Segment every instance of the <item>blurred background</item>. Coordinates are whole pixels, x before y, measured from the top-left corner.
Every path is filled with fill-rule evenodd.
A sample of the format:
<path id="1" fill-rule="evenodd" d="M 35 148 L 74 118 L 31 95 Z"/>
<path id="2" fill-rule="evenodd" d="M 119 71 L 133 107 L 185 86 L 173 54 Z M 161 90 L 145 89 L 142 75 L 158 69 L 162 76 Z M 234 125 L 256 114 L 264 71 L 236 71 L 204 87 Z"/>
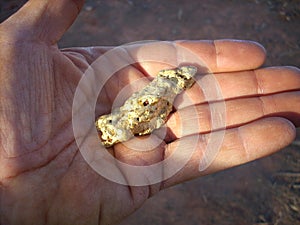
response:
<path id="1" fill-rule="evenodd" d="M 242 1 L 236 0 L 146 0 L 142 1 L 136 0 L 86 0 L 86 3 L 78 18 L 59 43 L 60 48 L 78 46 L 105 45 L 118 45 L 139 40 L 214 39 L 228 38 L 254 40 L 265 46 L 268 54 L 265 66 L 285 65 L 300 66 L 300 0 L 246 0 Z M 182 184 L 176 186 L 164 191 L 153 197 L 140 209 L 124 221 L 121 225 L 192 225 L 201 224 L 210 225 L 214 224 L 223 225 L 229 224 L 284 225 L 300 224 L 300 132 L 298 128 L 297 140 L 282 151 L 271 156 L 238 167 Z M 0 22 L 7 18 L 26 2 L 26 0 L 0 0 Z"/>

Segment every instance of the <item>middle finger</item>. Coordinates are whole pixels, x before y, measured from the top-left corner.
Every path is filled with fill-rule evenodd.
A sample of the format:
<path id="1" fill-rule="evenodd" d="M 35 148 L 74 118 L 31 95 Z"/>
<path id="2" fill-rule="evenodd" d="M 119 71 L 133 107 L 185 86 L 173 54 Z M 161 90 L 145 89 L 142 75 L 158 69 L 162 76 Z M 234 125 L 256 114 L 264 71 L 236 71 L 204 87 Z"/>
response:
<path id="1" fill-rule="evenodd" d="M 209 101 L 214 101 L 241 97 L 265 95 L 293 90 L 300 90 L 300 70 L 294 67 L 270 67 L 261 69 L 248 71 L 225 73 L 219 73 L 212 75 L 198 76 L 196 77 L 197 83 L 177 97 L 174 105 L 178 110 L 188 106 L 203 103 Z M 218 95 L 213 95 L 207 96 L 207 91 L 212 92 L 211 90 L 215 88 L 215 83 L 219 88 L 222 94 Z"/>

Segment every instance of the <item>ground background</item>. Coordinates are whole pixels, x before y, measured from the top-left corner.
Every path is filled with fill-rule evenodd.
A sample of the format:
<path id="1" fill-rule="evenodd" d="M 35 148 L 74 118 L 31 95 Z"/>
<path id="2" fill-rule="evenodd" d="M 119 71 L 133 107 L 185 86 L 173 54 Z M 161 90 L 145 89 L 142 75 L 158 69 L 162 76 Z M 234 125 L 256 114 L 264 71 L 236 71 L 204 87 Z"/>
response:
<path id="1" fill-rule="evenodd" d="M 100 45 L 117 45 L 140 40 L 210 39 L 230 38 L 256 40 L 266 47 L 268 54 L 266 66 L 277 65 L 289 65 L 300 66 L 300 0 L 276 0 L 272 1 L 254 0 L 241 1 L 237 0 L 185 0 L 146 0 L 142 1 L 134 0 L 110 0 L 97 1 L 87 0 L 83 10 L 75 23 L 59 43 L 60 47 Z M 162 192 L 152 198 L 139 210 L 122 223 L 122 225 L 171 225 L 192 225 L 200 224 L 211 225 L 244 224 L 277 225 L 300 224 L 300 133 L 298 129 L 298 136 L 296 141 L 284 150 L 272 156 L 235 168 L 213 175 L 182 184 Z M 25 0 L 0 0 L 0 21 L 2 21 L 24 4 Z"/>

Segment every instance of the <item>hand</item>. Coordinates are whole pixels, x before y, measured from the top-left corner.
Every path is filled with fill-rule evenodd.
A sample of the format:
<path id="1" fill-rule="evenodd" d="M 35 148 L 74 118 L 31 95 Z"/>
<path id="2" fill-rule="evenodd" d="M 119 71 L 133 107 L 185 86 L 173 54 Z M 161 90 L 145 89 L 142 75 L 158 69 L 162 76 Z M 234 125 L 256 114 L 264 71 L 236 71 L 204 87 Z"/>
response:
<path id="1" fill-rule="evenodd" d="M 198 167 L 207 139 L 207 135 L 211 130 L 207 102 L 196 85 L 177 98 L 178 110 L 172 114 L 167 123 L 169 133 L 157 150 L 148 152 L 132 152 L 121 143 L 109 150 L 116 158 L 130 164 L 141 165 L 149 165 L 167 158 L 179 143 L 188 146 L 190 137 L 201 134 L 197 150 L 182 170 L 172 177 L 157 184 L 136 187 L 121 185 L 110 181 L 97 174 L 84 160 L 75 141 L 72 129 L 72 103 L 76 87 L 84 72 L 91 63 L 109 49 L 100 47 L 59 50 L 56 44 L 66 30 L 73 22 L 83 4 L 83 0 L 55 0 L 49 1 L 31 0 L 13 16 L 0 25 L 0 76 L 1 80 L 0 97 L 1 114 L 0 119 L 0 181 L 1 193 L 0 224 L 115 224 L 137 209 L 148 198 L 163 189 L 181 182 L 251 161 L 273 153 L 288 145 L 295 138 L 295 127 L 300 125 L 300 69 L 289 67 L 278 67 L 258 69 L 264 61 L 265 51 L 261 46 L 253 42 L 224 40 L 216 41 L 180 41 L 173 44 L 186 47 L 204 59 L 206 63 L 214 73 L 226 102 L 226 131 L 222 145 L 216 158 L 205 171 L 199 172 Z M 105 85 L 104 93 L 109 94 L 101 97 L 97 105 L 100 111 L 110 108 L 114 97 L 118 91 L 131 82 L 161 69 L 162 65 L 156 64 L 142 64 L 125 68 L 121 76 L 117 76 Z M 199 129 L 188 122 L 198 120 L 202 125 Z M 178 123 L 180 112 L 182 118 L 193 118 L 193 120 L 184 120 Z M 196 107 L 198 113 L 191 115 L 191 107 Z M 186 95 L 191 96 L 192 104 L 185 100 Z M 122 78 L 131 73 L 130 80 Z M 215 99 L 209 99 L 214 104 L 219 104 Z"/>

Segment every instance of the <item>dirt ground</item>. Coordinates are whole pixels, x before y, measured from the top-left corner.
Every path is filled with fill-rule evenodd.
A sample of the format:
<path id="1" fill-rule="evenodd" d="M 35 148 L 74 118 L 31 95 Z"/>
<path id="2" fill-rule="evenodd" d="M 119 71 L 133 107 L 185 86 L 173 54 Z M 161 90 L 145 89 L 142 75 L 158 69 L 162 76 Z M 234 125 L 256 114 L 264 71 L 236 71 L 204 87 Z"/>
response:
<path id="1" fill-rule="evenodd" d="M 184 1 L 176 0 L 146 0 L 142 1 L 134 0 L 105 0 L 97 1 L 87 0 L 83 10 L 74 24 L 58 44 L 62 47 L 100 45 L 117 45 L 140 40 L 210 39 L 232 38 L 253 40 L 259 42 L 267 48 L 268 56 L 265 66 L 280 65 L 289 65 L 300 66 L 300 0 L 276 0 L 272 1 L 254 0 L 241 1 L 237 0 L 188 0 Z M 231 224 L 290 225 L 300 224 L 300 129 L 295 142 L 277 154 L 228 170 L 179 185 L 162 192 L 150 199 L 144 206 L 122 223 L 122 225 L 154 224 L 161 225 L 192 225 L 201 224 L 210 225 L 214 224 L 223 225 Z M 0 21 L 5 19 L 26 1 L 0 0 Z"/>

